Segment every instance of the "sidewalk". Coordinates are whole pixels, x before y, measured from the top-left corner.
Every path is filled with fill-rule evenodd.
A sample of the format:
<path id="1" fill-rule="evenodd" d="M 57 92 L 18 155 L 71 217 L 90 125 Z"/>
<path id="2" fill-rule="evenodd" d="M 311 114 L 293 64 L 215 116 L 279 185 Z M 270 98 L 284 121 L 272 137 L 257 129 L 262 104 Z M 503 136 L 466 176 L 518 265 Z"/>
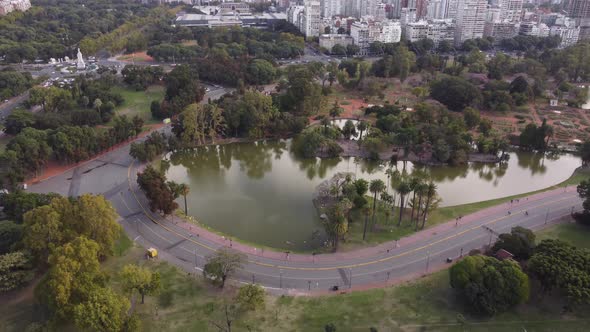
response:
<path id="1" fill-rule="evenodd" d="M 198 238 L 202 238 L 221 246 L 225 246 L 249 255 L 279 260 L 294 262 L 308 262 L 317 263 L 337 262 L 343 259 L 373 257 L 373 256 L 408 246 L 417 242 L 429 239 L 443 232 L 454 229 L 457 220 L 451 220 L 433 227 L 428 228 L 403 238 L 398 241 L 394 240 L 370 247 L 347 252 L 326 253 L 317 255 L 309 254 L 297 254 L 254 247 L 237 241 L 234 241 L 230 238 L 210 231 L 203 227 L 184 221 L 171 220 L 167 217 L 165 220 L 187 231 L 187 233 L 192 234 Z M 467 225 L 475 222 L 485 217 L 504 211 L 508 211 L 512 209 L 518 209 L 520 205 L 549 197 L 555 197 L 566 192 L 576 192 L 576 186 L 569 186 L 539 193 L 516 200 L 487 208 L 463 217 L 458 221 L 459 225 Z"/>

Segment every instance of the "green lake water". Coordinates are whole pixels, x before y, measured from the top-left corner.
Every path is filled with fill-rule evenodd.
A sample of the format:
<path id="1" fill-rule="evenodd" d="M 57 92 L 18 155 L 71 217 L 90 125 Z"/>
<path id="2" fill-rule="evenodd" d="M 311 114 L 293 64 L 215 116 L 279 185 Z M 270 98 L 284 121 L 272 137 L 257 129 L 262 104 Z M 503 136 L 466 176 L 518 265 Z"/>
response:
<path id="1" fill-rule="evenodd" d="M 188 184 L 191 190 L 187 198 L 190 214 L 200 222 L 233 237 L 273 247 L 297 250 L 311 249 L 320 245 L 323 238 L 323 229 L 312 202 L 312 196 L 317 185 L 339 172 L 352 172 L 359 178 L 371 179 L 380 178 L 386 181 L 386 163 L 369 162 L 353 158 L 321 159 L 300 159 L 290 152 L 290 140 L 281 140 L 202 147 L 186 152 L 177 152 L 167 156 L 171 162 L 167 172 L 168 179 Z M 571 155 L 562 155 L 558 158 L 544 158 L 539 154 L 520 152 L 511 152 L 509 161 L 502 165 L 473 163 L 458 167 L 442 166 L 425 168 L 437 184 L 443 207 L 475 202 L 519 194 L 542 189 L 566 180 L 580 164 L 579 158 Z M 182 197 L 177 201 L 182 208 L 184 203 Z M 409 162 L 406 169 L 411 172 L 412 166 Z M 403 167 L 401 161 L 397 168 Z"/>

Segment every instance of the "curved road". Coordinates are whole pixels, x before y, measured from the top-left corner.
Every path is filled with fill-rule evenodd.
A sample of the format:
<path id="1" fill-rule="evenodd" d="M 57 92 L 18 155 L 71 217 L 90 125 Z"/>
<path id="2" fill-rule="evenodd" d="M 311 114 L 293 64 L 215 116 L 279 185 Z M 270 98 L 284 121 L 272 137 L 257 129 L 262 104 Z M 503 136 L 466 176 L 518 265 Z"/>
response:
<path id="1" fill-rule="evenodd" d="M 270 252 L 240 244 L 201 229 L 176 220 L 165 219 L 146 210 L 147 201 L 136 185 L 137 165 L 128 154 L 129 149 L 127 145 L 47 180 L 30 186 L 31 192 L 58 192 L 62 194 L 75 196 L 85 193 L 102 194 L 111 201 L 121 217 L 120 221 L 129 236 L 144 247 L 154 247 L 158 249 L 162 258 L 179 266 L 190 273 L 200 273 L 207 256 L 222 246 L 230 246 L 247 254 L 248 263 L 233 277 L 241 282 L 256 282 L 276 292 L 287 293 L 311 292 L 322 293 L 337 284 L 341 289 L 374 287 L 401 280 L 413 278 L 448 265 L 445 261 L 448 257 L 455 259 L 471 250 L 486 246 L 500 233 L 507 232 L 516 225 L 532 228 L 540 228 L 563 216 L 581 208 L 581 201 L 573 186 L 567 189 L 558 189 L 524 198 L 514 204 L 506 203 L 462 218 L 455 227 L 455 221 L 423 231 L 404 239 L 374 247 L 346 253 L 311 255 L 288 254 L 279 252 Z"/>

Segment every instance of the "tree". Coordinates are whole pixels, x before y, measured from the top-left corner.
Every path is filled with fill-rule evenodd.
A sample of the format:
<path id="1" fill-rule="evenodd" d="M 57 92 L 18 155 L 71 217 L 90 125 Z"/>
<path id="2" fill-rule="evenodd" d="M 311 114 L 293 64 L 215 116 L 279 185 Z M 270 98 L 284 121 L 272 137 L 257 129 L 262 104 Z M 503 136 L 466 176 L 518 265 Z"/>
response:
<path id="1" fill-rule="evenodd" d="M 363 137 L 363 132 L 367 130 L 368 128 L 368 126 L 366 122 L 362 120 L 360 120 L 357 124 L 357 129 L 359 132 L 359 142 Z"/>
<path id="2" fill-rule="evenodd" d="M 336 100 L 333 105 L 329 112 L 330 116 L 334 119 L 342 113 L 342 109 L 339 104 L 337 100 Z"/>
<path id="3" fill-rule="evenodd" d="M 341 56 L 345 56 L 347 55 L 347 51 L 346 47 L 340 44 L 337 44 L 332 47 L 331 52 L 332 55 Z"/>
<path id="4" fill-rule="evenodd" d="M 203 269 L 203 273 L 204 277 L 221 288 L 223 288 L 227 279 L 239 269 L 241 269 L 246 260 L 245 255 L 233 250 L 226 248 L 221 248 L 212 255 L 207 258 L 207 262 Z"/>
<path id="5" fill-rule="evenodd" d="M 13 250 L 16 245 L 21 241 L 23 234 L 23 226 L 12 221 L 5 220 L 7 221 L 0 221 L 0 255 L 5 254 Z"/>
<path id="6" fill-rule="evenodd" d="M 397 189 L 398 194 L 399 192 L 400 198 L 399 217 L 398 222 L 398 226 L 401 226 L 403 214 L 405 206 L 405 198 L 411 191 L 411 189 L 409 183 L 404 179 L 402 179 L 399 183 Z"/>
<path id="7" fill-rule="evenodd" d="M 468 107 L 463 110 L 463 116 L 465 123 L 469 129 L 472 129 L 477 126 L 480 122 L 480 114 L 478 110 L 470 107 Z"/>
<path id="8" fill-rule="evenodd" d="M 249 83 L 255 85 L 262 85 L 272 83 L 274 80 L 277 74 L 276 70 L 273 65 L 269 62 L 263 59 L 255 59 L 251 61 L 246 70 L 246 78 Z"/>
<path id="9" fill-rule="evenodd" d="M 357 45 L 352 44 L 348 44 L 346 47 L 346 51 L 347 55 L 352 56 L 353 56 L 360 52 L 360 47 Z"/>
<path id="10" fill-rule="evenodd" d="M 0 293 L 10 291 L 21 287 L 32 280 L 34 276 L 34 271 L 31 257 L 22 251 L 13 251 L 15 252 L 6 253 L 0 255 Z"/>
<path id="11" fill-rule="evenodd" d="M 578 148 L 578 154 L 579 152 L 581 159 L 582 157 L 582 166 L 587 166 L 590 161 L 590 140 L 585 140 Z"/>
<path id="12" fill-rule="evenodd" d="M 335 251 L 337 250 L 339 241 L 348 231 L 348 220 L 347 218 L 348 212 L 352 206 L 351 202 L 347 199 L 343 199 L 343 200 L 332 205 L 327 209 L 327 219 L 325 223 L 326 230 L 328 234 L 332 236 L 332 243 Z"/>
<path id="13" fill-rule="evenodd" d="M 354 124 L 351 120 L 347 120 L 345 123 L 345 124 L 342 129 L 342 132 L 343 136 L 347 139 L 351 139 L 349 138 L 354 137 L 357 135 L 356 129 Z"/>
<path id="14" fill-rule="evenodd" d="M 103 196 L 96 196 L 85 194 L 75 200 L 71 200 L 62 197 L 53 199 L 50 204 L 33 209 L 24 215 L 25 235 L 23 241 L 26 247 L 31 250 L 40 261 L 44 261 L 50 250 L 72 240 L 76 237 L 82 235 L 98 244 L 100 257 L 105 257 L 113 253 L 115 240 L 120 236 L 121 227 L 116 221 L 116 214 L 109 202 L 105 200 Z"/>
<path id="15" fill-rule="evenodd" d="M 48 143 L 47 131 L 39 130 L 32 128 L 24 128 L 21 132 L 10 141 L 6 148 L 7 151 L 14 151 L 15 154 L 22 169 L 32 172 L 36 172 L 44 166 L 49 160 L 52 154 L 52 150 Z"/>
<path id="16" fill-rule="evenodd" d="M 327 65 L 328 79 L 330 86 L 331 87 L 336 80 L 339 69 L 338 67 L 338 63 L 334 61 L 332 61 Z"/>
<path id="17" fill-rule="evenodd" d="M 583 210 L 581 213 L 577 212 L 573 214 L 574 219 L 579 223 L 585 225 L 590 225 L 590 180 L 583 180 L 577 187 L 577 191 L 580 198 L 584 199 L 583 204 Z"/>
<path id="18" fill-rule="evenodd" d="M 264 309 L 265 305 L 265 293 L 264 289 L 260 286 L 255 284 L 247 284 L 239 288 L 235 301 L 239 304 L 239 306 L 245 310 L 249 310 L 254 311 L 260 309 Z"/>
<path id="19" fill-rule="evenodd" d="M 503 249 L 513 254 L 516 260 L 527 260 L 533 253 L 535 246 L 535 235 L 531 230 L 518 226 L 512 228 L 510 233 L 506 233 L 500 234 L 492 249 L 494 253 L 501 249 Z"/>
<path id="20" fill-rule="evenodd" d="M 433 98 L 445 105 L 451 110 L 456 111 L 460 111 L 470 105 L 478 103 L 481 98 L 481 94 L 478 88 L 464 79 L 459 77 L 451 76 L 447 76 L 431 83 L 430 93 Z"/>
<path id="21" fill-rule="evenodd" d="M 371 181 L 369 187 L 369 191 L 374 195 L 373 199 L 372 226 L 373 229 L 375 226 L 375 214 L 376 210 L 377 194 L 383 192 L 385 189 L 385 185 L 383 181 L 379 179 L 376 179 Z M 365 238 L 365 231 L 363 233 L 363 241 Z M 365 226 L 365 230 L 366 230 L 366 224 Z"/>
<path id="22" fill-rule="evenodd" d="M 41 206 L 50 204 L 53 198 L 59 197 L 59 195 L 53 193 L 45 194 L 41 194 L 23 191 L 17 191 L 0 195 L 0 206 L 3 206 L 3 212 L 8 218 L 17 222 L 23 222 L 23 215 L 27 212 Z"/>
<path id="23" fill-rule="evenodd" d="M 511 94 L 516 93 L 525 93 L 525 94 L 529 92 L 529 86 L 528 82 L 524 76 L 520 75 L 515 78 L 510 84 L 509 90 Z"/>
<path id="24" fill-rule="evenodd" d="M 76 305 L 73 309 L 73 320 L 78 328 L 96 331 L 102 331 L 106 332 L 113 331 L 126 331 L 127 321 L 131 318 L 127 316 L 130 305 L 129 301 L 112 290 L 108 288 L 94 290 L 89 294 L 87 300 Z"/>
<path id="25" fill-rule="evenodd" d="M 531 275 L 540 282 L 543 292 L 547 292 L 557 288 L 563 292 L 567 297 L 568 301 L 568 309 L 577 304 L 590 304 L 590 267 L 588 263 L 590 260 L 590 252 L 586 250 L 577 248 L 569 244 L 559 240 L 548 239 L 540 242 L 528 263 L 528 269 Z"/>
<path id="26" fill-rule="evenodd" d="M 426 201 L 422 217 L 423 218 L 422 222 L 421 229 L 424 229 L 429 210 L 437 203 L 436 199 L 437 195 L 437 187 L 435 183 L 431 181 L 430 181 L 426 190 Z"/>
<path id="27" fill-rule="evenodd" d="M 50 300 L 50 305 L 61 318 L 66 318 L 71 315 L 76 305 L 88 298 L 96 289 L 100 281 L 103 277 L 100 271 L 100 265 L 98 259 L 99 246 L 96 242 L 85 237 L 81 236 L 53 250 L 48 260 L 51 267 L 48 272 L 47 291 L 47 295 Z"/>
<path id="28" fill-rule="evenodd" d="M 161 172 L 158 171 L 149 164 L 142 173 L 138 173 L 137 182 L 139 186 L 145 194 L 149 201 L 150 209 L 154 212 L 159 211 L 165 215 L 171 214 L 179 206 L 175 201 L 177 197 L 177 193 L 173 191 L 166 179 L 165 175 Z"/>
<path id="29" fill-rule="evenodd" d="M 181 183 L 179 186 L 179 193 L 183 196 L 184 200 L 185 210 L 185 215 L 189 216 L 188 215 L 187 202 L 186 197 L 189 193 L 190 192 L 190 188 L 187 184 Z"/>
<path id="30" fill-rule="evenodd" d="M 504 311 L 526 301 L 529 295 L 529 281 L 527 276 L 516 262 L 512 260 L 506 260 L 500 261 L 495 258 L 479 255 L 466 257 L 451 267 L 449 271 L 451 287 L 455 289 L 472 311 L 479 314 L 492 315 L 498 312 Z"/>
<path id="31" fill-rule="evenodd" d="M 24 128 L 31 127 L 36 123 L 35 118 L 33 113 L 25 110 L 19 109 L 15 109 L 11 114 L 7 116 L 4 122 L 4 127 L 5 125 L 4 131 L 8 134 L 12 135 L 16 135 L 20 133 Z"/>
<path id="32" fill-rule="evenodd" d="M 144 304 L 145 295 L 153 295 L 158 293 L 161 287 L 160 276 L 159 272 L 152 272 L 147 268 L 132 264 L 125 265 L 121 272 L 122 286 L 125 291 L 129 293 L 136 291 L 141 295 L 141 304 Z"/>
<path id="33" fill-rule="evenodd" d="M 491 131 L 493 127 L 492 121 L 486 118 L 484 118 L 480 120 L 479 124 L 478 129 L 484 136 L 488 136 Z"/>

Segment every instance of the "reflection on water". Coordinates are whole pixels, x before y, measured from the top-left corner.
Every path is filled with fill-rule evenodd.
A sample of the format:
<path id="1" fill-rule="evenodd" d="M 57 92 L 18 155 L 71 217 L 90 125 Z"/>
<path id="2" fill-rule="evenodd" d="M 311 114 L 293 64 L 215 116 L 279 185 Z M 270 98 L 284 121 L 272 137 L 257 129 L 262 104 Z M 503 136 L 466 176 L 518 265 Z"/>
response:
<path id="1" fill-rule="evenodd" d="M 339 172 L 350 172 L 368 180 L 380 178 L 386 181 L 385 171 L 389 166 L 384 163 L 371 162 L 356 158 L 312 159 L 300 159 L 289 151 L 290 141 L 265 141 L 253 143 L 239 143 L 220 146 L 201 147 L 190 151 L 176 152 L 168 156 L 170 161 L 169 165 L 164 165 L 170 180 L 188 183 L 191 189 L 188 197 L 189 213 L 205 224 L 230 235 L 254 242 L 276 247 L 303 249 L 317 247 L 322 242 L 323 230 L 311 200 L 315 187 L 321 182 Z M 509 162 L 502 164 L 472 164 L 455 167 L 447 166 L 431 167 L 415 166 L 428 173 L 437 184 L 443 207 L 497 198 L 541 189 L 560 182 L 568 178 L 579 164 L 579 159 L 571 155 L 549 156 L 520 152 L 510 154 Z M 407 163 L 406 170 L 412 172 L 413 164 Z M 400 162 L 396 166 L 401 170 L 404 165 Z"/>

